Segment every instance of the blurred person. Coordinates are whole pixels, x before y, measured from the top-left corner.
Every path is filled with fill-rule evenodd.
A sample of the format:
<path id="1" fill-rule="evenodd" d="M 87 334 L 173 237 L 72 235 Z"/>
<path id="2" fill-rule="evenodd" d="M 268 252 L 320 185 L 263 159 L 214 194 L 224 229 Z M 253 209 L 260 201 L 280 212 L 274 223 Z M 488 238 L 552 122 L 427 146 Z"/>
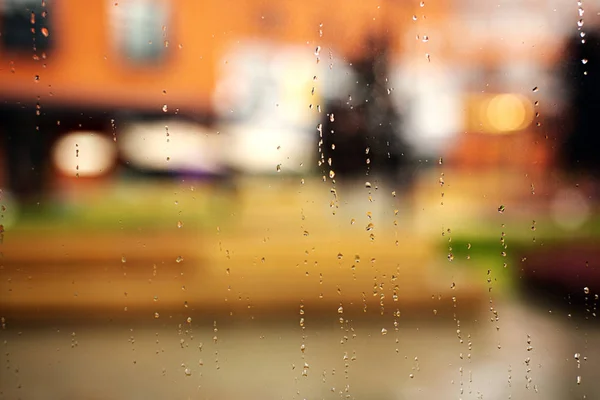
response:
<path id="1" fill-rule="evenodd" d="M 330 100 L 325 105 L 326 115 L 323 125 L 323 154 L 326 165 L 331 157 L 331 168 L 335 173 L 336 179 L 343 183 L 356 180 L 362 177 L 373 179 L 385 179 L 388 184 L 395 185 L 398 181 L 400 169 L 406 162 L 406 144 L 402 142 L 399 130 L 401 118 L 392 101 L 388 86 L 389 52 L 390 46 L 389 39 L 384 35 L 371 34 L 367 37 L 360 56 L 349 60 L 349 66 L 353 77 L 347 98 L 338 97 Z"/>

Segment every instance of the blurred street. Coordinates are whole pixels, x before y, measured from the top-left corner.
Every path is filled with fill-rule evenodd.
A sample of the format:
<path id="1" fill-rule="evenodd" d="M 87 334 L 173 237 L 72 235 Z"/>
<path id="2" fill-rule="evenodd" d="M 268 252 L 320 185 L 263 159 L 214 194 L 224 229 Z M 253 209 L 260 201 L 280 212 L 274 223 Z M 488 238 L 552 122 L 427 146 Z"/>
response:
<path id="1" fill-rule="evenodd" d="M 599 366 L 598 326 L 577 323 L 558 311 L 532 308 L 521 303 L 501 302 L 496 305 L 500 316 L 498 322 L 490 322 L 489 315 L 461 318 L 461 306 L 456 309 L 457 319 L 399 319 L 398 331 L 394 329 L 392 316 L 352 317 L 340 325 L 335 309 L 327 315 L 312 316 L 311 308 L 306 308 L 304 331 L 298 324 L 299 317 L 288 314 L 262 318 L 219 316 L 212 322 L 192 311 L 182 309 L 162 318 L 85 324 L 59 319 L 48 321 L 43 324 L 11 323 L 2 334 L 3 342 L 1 360 L 4 371 L 0 376 L 3 399 L 25 399 L 230 399 L 331 398 L 408 399 L 457 398 L 468 399 L 527 399 L 539 396 L 549 400 L 597 398 L 600 394 L 593 383 Z M 582 384 L 576 384 L 580 375 Z"/>
<path id="2" fill-rule="evenodd" d="M 477 226 L 475 219 L 492 221 L 516 241 L 530 240 L 530 226 L 508 226 L 532 209 L 541 210 L 544 202 L 526 205 L 504 190 L 508 211 L 499 215 L 494 202 L 483 199 L 460 211 L 449 194 L 440 205 L 439 183 L 426 173 L 413 193 L 394 196 L 385 186 L 359 187 L 350 193 L 339 192 L 339 207 L 330 207 L 331 192 L 323 182 L 293 179 L 238 182 L 236 207 L 210 221 L 211 229 L 200 229 L 191 216 L 181 227 L 171 222 L 148 229 L 85 233 L 82 227 L 71 233 L 58 225 L 5 232 L 2 311 L 4 318 L 1 385 L 3 398 L 46 399 L 148 398 L 152 399 L 325 398 L 420 399 L 443 398 L 486 399 L 529 398 L 535 394 L 550 400 L 596 398 L 595 385 L 577 385 L 577 375 L 586 384 L 593 376 L 600 358 L 596 324 L 569 317 L 570 313 L 563 305 L 537 298 L 535 302 L 515 291 L 521 271 L 505 268 L 477 248 L 487 236 L 498 237 L 488 222 Z M 462 235 L 473 238 L 472 260 L 457 249 L 451 262 L 442 245 Z M 203 189 L 198 185 L 193 192 L 177 194 L 183 216 Z M 541 218 L 536 233 L 540 239 L 558 234 L 550 219 Z M 445 175 L 466 196 L 470 181 L 450 172 Z M 490 194 L 497 181 L 489 175 L 490 187 L 476 186 Z M 493 291 L 488 291 L 490 270 L 494 271 Z M 573 305 L 573 315 L 582 313 L 583 306 Z M 548 189 L 536 198 L 546 199 L 553 190 Z M 572 357 L 581 352 L 579 363 Z"/>

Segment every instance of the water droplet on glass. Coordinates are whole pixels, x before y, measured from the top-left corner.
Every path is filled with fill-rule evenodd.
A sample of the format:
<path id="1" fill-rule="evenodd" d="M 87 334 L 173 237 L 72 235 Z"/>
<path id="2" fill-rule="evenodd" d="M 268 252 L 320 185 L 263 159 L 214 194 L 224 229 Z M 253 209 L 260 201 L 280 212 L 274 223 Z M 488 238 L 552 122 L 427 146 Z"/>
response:
<path id="1" fill-rule="evenodd" d="M 168 108 L 167 104 L 164 104 L 162 107 L 162 111 L 166 113 L 167 111 L 168 113 Z"/>
<path id="2" fill-rule="evenodd" d="M 537 86 L 532 89 L 533 92 L 537 92 L 539 89 Z"/>
<path id="3" fill-rule="evenodd" d="M 387 333 L 387 329 L 383 328 L 381 330 L 381 334 L 384 335 L 388 334 Z"/>
<path id="4" fill-rule="evenodd" d="M 49 31 L 46 27 L 42 27 L 41 30 L 41 32 L 44 37 L 48 37 L 49 35 Z"/>
<path id="5" fill-rule="evenodd" d="M 584 294 L 586 294 L 586 295 L 590 293 L 590 291 L 589 287 L 584 287 L 583 292 L 584 290 Z"/>
<path id="6" fill-rule="evenodd" d="M 500 213 L 504 213 L 505 209 L 505 206 L 504 205 L 500 205 L 498 208 L 498 212 Z"/>
<path id="7" fill-rule="evenodd" d="M 584 65 L 588 63 L 588 59 L 585 58 L 581 60 L 582 64 L 584 64 Z"/>
<path id="8" fill-rule="evenodd" d="M 184 224 L 182 221 L 178 221 L 177 223 L 177 227 L 180 228 L 182 228 Z"/>
<path id="9" fill-rule="evenodd" d="M 186 368 L 184 371 L 186 376 L 191 376 L 192 373 L 190 368 Z"/>
<path id="10" fill-rule="evenodd" d="M 577 376 L 576 379 L 577 386 L 578 385 L 580 385 L 582 380 L 581 376 Z"/>
<path id="11" fill-rule="evenodd" d="M 183 257 L 179 256 L 176 258 L 176 262 L 179 263 L 183 262 L 184 258 L 183 260 Z"/>

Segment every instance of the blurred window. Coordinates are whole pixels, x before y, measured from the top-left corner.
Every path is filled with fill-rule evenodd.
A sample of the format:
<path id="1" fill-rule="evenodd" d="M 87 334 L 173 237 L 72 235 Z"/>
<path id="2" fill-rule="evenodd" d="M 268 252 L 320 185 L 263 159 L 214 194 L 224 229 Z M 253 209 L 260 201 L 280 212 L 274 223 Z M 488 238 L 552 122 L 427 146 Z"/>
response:
<path id="1" fill-rule="evenodd" d="M 25 52 L 31 52 L 32 50 L 45 51 L 50 48 L 52 42 L 49 33 L 51 30 L 47 6 L 49 1 L 33 0 L 6 0 L 2 2 L 0 28 L 0 41 L 3 48 L 10 51 Z"/>
<path id="2" fill-rule="evenodd" d="M 110 19 L 110 23 L 114 24 L 114 31 L 118 51 L 126 58 L 132 62 L 137 63 L 157 62 L 164 58 L 166 49 L 168 45 L 166 26 L 168 11 L 166 4 L 161 2 L 145 0 L 127 1 L 117 7 L 111 7 L 113 14 Z"/>

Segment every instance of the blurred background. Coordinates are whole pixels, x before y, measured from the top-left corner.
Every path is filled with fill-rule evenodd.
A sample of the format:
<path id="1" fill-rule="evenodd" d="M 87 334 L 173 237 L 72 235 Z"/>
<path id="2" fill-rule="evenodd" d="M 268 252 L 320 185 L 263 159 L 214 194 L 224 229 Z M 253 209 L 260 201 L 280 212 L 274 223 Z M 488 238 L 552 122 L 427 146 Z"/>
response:
<path id="1" fill-rule="evenodd" d="M 464 0 L 295 1 L 89 0 L 1 0 L 0 17 L 0 399 L 508 399 L 600 399 L 597 374 L 600 369 L 600 331 L 596 316 L 600 278 L 599 138 L 596 120 L 600 114 L 600 4 L 595 1 L 502 0 L 495 2 Z"/>

